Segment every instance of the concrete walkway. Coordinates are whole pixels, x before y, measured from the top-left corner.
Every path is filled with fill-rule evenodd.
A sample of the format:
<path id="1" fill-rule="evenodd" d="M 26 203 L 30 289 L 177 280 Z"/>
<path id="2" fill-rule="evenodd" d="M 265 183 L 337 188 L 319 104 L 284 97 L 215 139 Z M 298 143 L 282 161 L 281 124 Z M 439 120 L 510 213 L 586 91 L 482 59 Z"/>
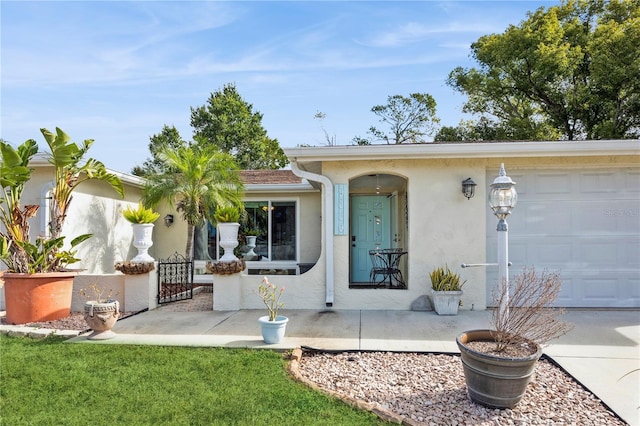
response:
<path id="1" fill-rule="evenodd" d="M 114 339 L 98 343 L 111 344 L 133 344 L 236 347 L 287 349 L 304 346 L 328 350 L 369 350 L 439 352 L 458 353 L 455 337 L 464 330 L 488 328 L 490 312 L 462 311 L 456 316 L 439 316 L 433 312 L 389 311 L 340 311 L 281 310 L 289 319 L 285 339 L 281 344 L 267 345 L 262 342 L 257 318 L 264 314 L 264 310 L 224 312 L 205 311 L 197 312 L 175 312 L 168 306 L 120 320 L 114 328 L 117 335 Z M 589 389 L 630 425 L 640 425 L 640 310 L 601 311 L 597 310 L 573 310 L 567 312 L 565 319 L 576 326 L 565 336 L 552 342 L 544 351 L 576 379 Z M 76 342 L 89 342 L 83 335 L 70 340 Z"/>

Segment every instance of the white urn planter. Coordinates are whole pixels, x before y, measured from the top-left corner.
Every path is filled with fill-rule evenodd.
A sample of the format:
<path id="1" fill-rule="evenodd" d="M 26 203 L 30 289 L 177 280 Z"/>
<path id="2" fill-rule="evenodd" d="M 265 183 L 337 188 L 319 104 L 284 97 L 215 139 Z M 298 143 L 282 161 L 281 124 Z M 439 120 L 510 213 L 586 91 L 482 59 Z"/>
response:
<path id="1" fill-rule="evenodd" d="M 84 307 L 84 319 L 93 331 L 93 333 L 86 337 L 90 340 L 107 340 L 116 336 L 116 333 L 111 330 L 117 321 L 120 315 L 119 308 L 119 302 L 116 300 L 110 300 L 105 302 L 87 301 Z"/>
<path id="2" fill-rule="evenodd" d="M 220 261 L 227 262 L 231 262 L 239 260 L 234 254 L 234 250 L 238 245 L 238 233 L 240 225 L 239 223 L 223 222 L 218 224 L 218 230 L 220 238 L 220 245 L 224 251 L 223 255 L 220 259 Z"/>
<path id="3" fill-rule="evenodd" d="M 152 238 L 152 233 L 154 224 L 132 224 L 133 234 L 134 235 L 133 246 L 138 249 L 138 254 L 130 261 L 133 263 L 145 263 L 154 262 L 154 260 L 148 253 L 149 248 L 153 245 Z"/>
<path id="4" fill-rule="evenodd" d="M 246 239 L 247 243 L 246 244 L 249 249 L 249 250 L 245 255 L 245 257 L 254 257 L 257 255 L 254 251 L 256 244 L 257 236 L 247 236 Z"/>

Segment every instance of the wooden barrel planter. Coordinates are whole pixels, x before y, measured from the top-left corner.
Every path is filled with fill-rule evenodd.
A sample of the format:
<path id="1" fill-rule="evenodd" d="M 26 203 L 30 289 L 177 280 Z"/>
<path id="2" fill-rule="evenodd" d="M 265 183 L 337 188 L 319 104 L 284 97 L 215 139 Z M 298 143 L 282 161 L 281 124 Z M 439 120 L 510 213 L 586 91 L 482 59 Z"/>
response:
<path id="1" fill-rule="evenodd" d="M 476 351 L 466 346 L 466 344 L 475 341 L 494 342 L 493 338 L 490 330 L 473 330 L 462 333 L 455 339 L 461 354 L 461 359 L 466 381 L 468 394 L 472 401 L 491 408 L 514 408 L 522 398 L 533 375 L 536 363 L 542 353 L 541 347 L 532 342 L 538 350 L 530 356 L 519 358 L 507 358 Z"/>

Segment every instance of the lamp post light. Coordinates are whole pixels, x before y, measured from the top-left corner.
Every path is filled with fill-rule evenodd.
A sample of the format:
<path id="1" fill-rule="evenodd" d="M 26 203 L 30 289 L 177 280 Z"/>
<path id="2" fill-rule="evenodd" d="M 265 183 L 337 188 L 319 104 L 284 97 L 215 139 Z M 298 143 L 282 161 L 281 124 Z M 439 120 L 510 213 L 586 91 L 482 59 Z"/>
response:
<path id="1" fill-rule="evenodd" d="M 509 263 L 508 252 L 508 226 L 506 219 L 517 202 L 517 193 L 514 187 L 516 183 L 512 181 L 510 177 L 505 174 L 504 163 L 502 163 L 500 169 L 499 176 L 495 178 L 493 182 L 490 186 L 490 190 L 488 198 L 489 204 L 495 215 L 499 219 L 497 227 L 497 253 L 498 267 L 499 271 L 498 276 L 498 285 L 504 286 L 503 291 L 505 297 L 502 298 L 502 302 L 499 308 L 504 314 L 508 315 L 509 285 L 509 272 L 508 267 Z"/>

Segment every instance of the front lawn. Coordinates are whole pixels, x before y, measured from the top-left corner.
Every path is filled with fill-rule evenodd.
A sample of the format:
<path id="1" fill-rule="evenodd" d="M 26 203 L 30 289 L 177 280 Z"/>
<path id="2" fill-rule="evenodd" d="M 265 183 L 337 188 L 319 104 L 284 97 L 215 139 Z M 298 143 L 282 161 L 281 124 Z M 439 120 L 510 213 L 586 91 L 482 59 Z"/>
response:
<path id="1" fill-rule="evenodd" d="M 285 361 L 280 353 L 263 350 L 86 344 L 65 343 L 60 337 L 38 340 L 0 335 L 0 416 L 2 425 L 83 425 L 89 423 L 103 424 L 152 425 L 376 425 L 385 423 L 372 414 L 359 411 L 294 381 L 286 374 Z"/>

